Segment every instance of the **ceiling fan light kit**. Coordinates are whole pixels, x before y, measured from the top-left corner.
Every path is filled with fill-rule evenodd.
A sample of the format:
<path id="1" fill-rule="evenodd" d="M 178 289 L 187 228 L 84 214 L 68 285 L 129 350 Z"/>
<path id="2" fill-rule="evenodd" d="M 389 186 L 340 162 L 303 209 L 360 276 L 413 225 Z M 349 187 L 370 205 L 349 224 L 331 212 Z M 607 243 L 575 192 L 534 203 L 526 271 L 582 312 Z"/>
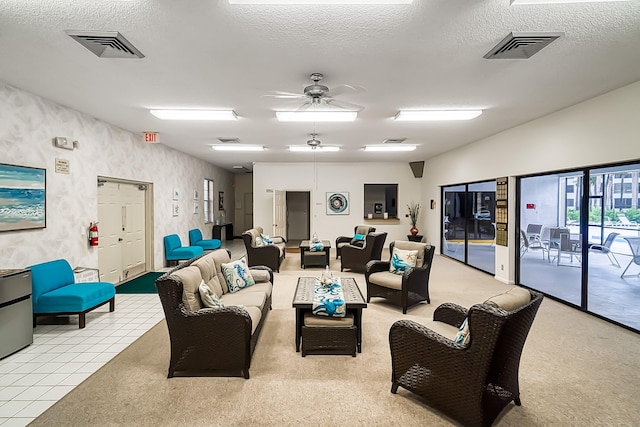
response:
<path id="1" fill-rule="evenodd" d="M 154 109 L 149 110 L 151 114 L 163 120 L 192 120 L 215 121 L 237 120 L 239 118 L 233 110 L 199 110 L 177 109 Z"/>
<path id="2" fill-rule="evenodd" d="M 349 122 L 354 121 L 357 117 L 357 111 L 277 111 L 276 114 L 277 119 L 281 122 Z"/>
<path id="3" fill-rule="evenodd" d="M 365 146 L 364 151 L 369 152 L 402 152 L 413 151 L 418 147 L 415 145 L 393 144 L 387 144 L 383 145 L 369 145 Z"/>
<path id="4" fill-rule="evenodd" d="M 436 121 L 459 120 L 470 120 L 477 117 L 482 114 L 482 110 L 400 110 L 396 115 L 394 119 L 397 121 Z"/>
<path id="5" fill-rule="evenodd" d="M 211 148 L 216 151 L 240 151 L 244 152 L 259 151 L 264 151 L 266 147 L 257 145 L 249 145 L 229 144 L 221 145 L 217 144 L 215 145 L 211 145 Z"/>

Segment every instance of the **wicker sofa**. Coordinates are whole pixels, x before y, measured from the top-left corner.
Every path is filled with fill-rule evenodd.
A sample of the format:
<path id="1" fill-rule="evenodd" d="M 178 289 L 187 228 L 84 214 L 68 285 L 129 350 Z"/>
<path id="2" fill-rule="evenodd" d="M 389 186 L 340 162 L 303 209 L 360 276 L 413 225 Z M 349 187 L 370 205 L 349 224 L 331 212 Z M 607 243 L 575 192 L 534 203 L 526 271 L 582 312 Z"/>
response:
<path id="1" fill-rule="evenodd" d="M 177 372 L 217 371 L 225 375 L 238 372 L 248 380 L 251 360 L 264 320 L 271 307 L 273 272 L 267 267 L 254 267 L 250 269 L 256 284 L 232 293 L 230 292 L 221 269 L 221 264 L 230 262 L 230 252 L 225 249 L 218 249 L 182 264 L 156 279 L 156 285 L 165 314 L 171 345 L 171 357 L 168 372 L 169 379 Z M 224 304 L 224 307 L 206 308 L 200 296 L 199 287 L 203 280 Z"/>
<path id="2" fill-rule="evenodd" d="M 262 227 L 257 226 L 242 233 L 242 238 L 244 242 L 247 254 L 248 266 L 267 266 L 278 273 L 280 266 L 286 255 L 285 246 L 286 240 L 279 236 L 271 236 L 272 244 L 265 244 L 261 245 L 260 242 L 264 233 Z"/>

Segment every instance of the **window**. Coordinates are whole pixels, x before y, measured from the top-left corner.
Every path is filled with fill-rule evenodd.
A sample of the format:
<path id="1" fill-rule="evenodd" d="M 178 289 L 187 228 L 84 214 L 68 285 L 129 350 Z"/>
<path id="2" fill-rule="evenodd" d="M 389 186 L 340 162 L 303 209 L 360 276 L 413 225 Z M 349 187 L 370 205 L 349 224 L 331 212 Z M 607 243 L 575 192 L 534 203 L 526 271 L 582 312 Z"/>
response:
<path id="1" fill-rule="evenodd" d="M 205 223 L 210 223 L 214 221 L 214 184 L 213 180 L 205 179 L 204 180 L 203 198 L 204 202 L 204 215 Z"/>
<path id="2" fill-rule="evenodd" d="M 388 218 L 397 218 L 398 213 L 397 204 L 397 200 L 398 184 L 364 184 L 364 205 L 365 215 L 371 214 L 373 218 L 383 218 L 385 213 L 387 214 Z"/>

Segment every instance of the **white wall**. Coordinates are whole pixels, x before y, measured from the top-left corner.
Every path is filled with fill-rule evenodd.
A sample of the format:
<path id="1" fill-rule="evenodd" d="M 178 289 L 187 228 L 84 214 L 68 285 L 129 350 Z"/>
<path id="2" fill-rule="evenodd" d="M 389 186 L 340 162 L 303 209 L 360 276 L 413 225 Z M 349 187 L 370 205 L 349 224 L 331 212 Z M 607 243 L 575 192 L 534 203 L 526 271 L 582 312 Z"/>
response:
<path id="1" fill-rule="evenodd" d="M 466 146 L 426 161 L 423 183 L 424 198 L 440 200 L 440 186 L 495 178 L 503 176 L 515 176 L 594 165 L 640 159 L 640 81 L 632 84 Z M 496 279 L 510 283 L 514 281 L 515 241 L 515 178 L 509 180 L 509 247 L 496 246 Z M 435 240 L 440 237 L 440 209 L 425 211 L 426 232 L 430 239 Z M 490 109 L 484 114 L 492 114 Z"/>
<path id="2" fill-rule="evenodd" d="M 405 218 L 408 202 L 420 200 L 421 183 L 419 178 L 414 178 L 408 163 L 317 163 L 317 174 L 314 178 L 314 163 L 255 163 L 254 168 L 254 224 L 262 226 L 270 233 L 272 221 L 272 194 L 266 190 L 311 191 L 311 234 L 316 232 L 319 238 L 335 242 L 336 237 L 343 235 L 348 236 L 353 235 L 354 226 L 366 223 L 388 233 L 385 246 L 395 240 L 405 240 L 411 226 L 409 218 Z M 364 183 L 398 184 L 398 212 L 399 220 L 382 220 L 364 221 Z M 349 192 L 350 204 L 350 215 L 326 215 L 326 192 Z"/>
<path id="3" fill-rule="evenodd" d="M 211 237 L 211 226 L 205 227 L 202 211 L 203 178 L 214 179 L 216 192 L 221 191 L 233 195 L 233 174 L 160 144 L 144 144 L 140 136 L 0 82 L 0 162 L 46 169 L 46 229 L 0 232 L 0 268 L 18 268 L 57 258 L 65 258 L 74 266 L 98 267 L 98 253 L 96 248 L 89 248 L 81 229 L 97 219 L 97 176 L 103 176 L 152 183 L 154 190 L 153 210 L 154 214 L 154 252 L 152 269 L 161 267 L 164 262 L 163 235 L 176 233 L 188 245 L 188 229 L 200 228 L 207 239 Z M 79 142 L 79 147 L 74 152 L 52 146 L 52 137 L 68 137 Z M 175 187 L 182 193 L 180 216 L 172 217 L 172 194 Z M 55 158 L 70 160 L 70 175 L 55 173 Z M 200 214 L 193 215 L 193 190 L 199 191 Z M 226 200 L 227 209 L 233 212 L 233 198 Z"/>

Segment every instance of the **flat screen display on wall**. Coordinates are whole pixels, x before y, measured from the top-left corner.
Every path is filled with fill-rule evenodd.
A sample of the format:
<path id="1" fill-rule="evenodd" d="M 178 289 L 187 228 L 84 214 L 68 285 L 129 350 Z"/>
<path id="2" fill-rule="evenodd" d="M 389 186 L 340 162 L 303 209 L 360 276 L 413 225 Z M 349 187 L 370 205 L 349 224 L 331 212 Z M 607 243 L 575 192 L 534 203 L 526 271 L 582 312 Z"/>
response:
<path id="1" fill-rule="evenodd" d="M 0 164 L 0 231 L 6 231 L 45 228 L 46 224 L 46 169 L 4 164 Z"/>

